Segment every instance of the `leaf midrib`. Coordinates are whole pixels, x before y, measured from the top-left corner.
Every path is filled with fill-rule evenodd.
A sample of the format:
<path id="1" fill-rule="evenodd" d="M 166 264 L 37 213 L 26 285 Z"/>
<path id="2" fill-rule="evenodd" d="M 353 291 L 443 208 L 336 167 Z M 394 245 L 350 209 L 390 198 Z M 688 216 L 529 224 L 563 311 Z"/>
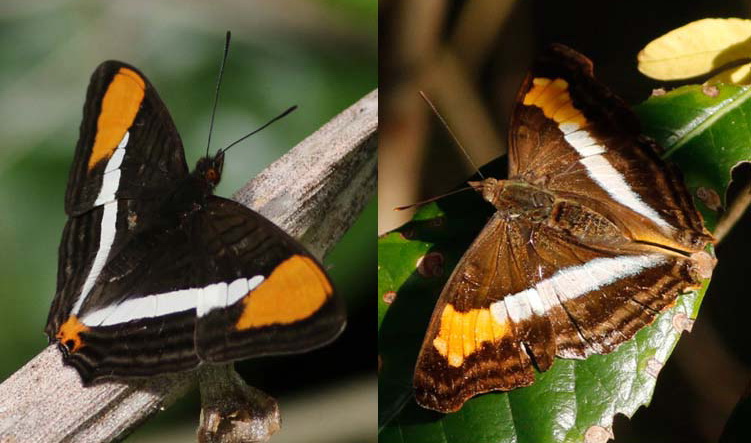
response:
<path id="1" fill-rule="evenodd" d="M 676 151 L 712 126 L 718 120 L 725 116 L 744 103 L 751 95 L 751 88 L 744 88 L 738 93 L 729 97 L 713 107 L 707 108 L 703 114 L 686 125 L 688 130 L 678 137 L 677 141 L 671 146 L 666 146 L 666 150 L 663 155 L 663 158 L 667 158 Z"/>

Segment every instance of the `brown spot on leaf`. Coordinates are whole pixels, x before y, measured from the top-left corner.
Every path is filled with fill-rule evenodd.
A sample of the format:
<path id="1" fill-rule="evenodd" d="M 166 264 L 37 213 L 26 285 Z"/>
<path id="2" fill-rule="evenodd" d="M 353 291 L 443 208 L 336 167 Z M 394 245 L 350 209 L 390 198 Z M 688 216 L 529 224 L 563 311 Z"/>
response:
<path id="1" fill-rule="evenodd" d="M 614 438 L 612 431 L 612 429 L 603 427 L 602 426 L 594 425 L 587 429 L 585 433 L 584 438 L 585 443 L 604 443 L 609 440 Z"/>
<path id="2" fill-rule="evenodd" d="M 698 251 L 700 252 L 693 253 L 690 257 L 693 262 L 693 269 L 702 279 L 711 278 L 713 270 L 717 262 L 716 258 L 711 255 L 705 251 Z"/>
<path id="3" fill-rule="evenodd" d="M 666 94 L 666 90 L 663 88 L 655 88 L 657 89 L 653 89 L 651 95 L 654 96 L 661 96 Z"/>
<path id="4" fill-rule="evenodd" d="M 388 291 L 383 294 L 382 299 L 385 303 L 390 305 L 395 299 L 397 295 L 396 291 Z"/>
<path id="5" fill-rule="evenodd" d="M 685 313 L 679 313 L 672 317 L 672 324 L 674 328 L 678 333 L 682 333 L 684 331 L 691 332 L 693 326 L 694 320 L 689 318 Z"/>
<path id="6" fill-rule="evenodd" d="M 444 258 L 442 254 L 436 252 L 432 252 L 421 257 L 417 260 L 416 267 L 418 272 L 422 277 L 429 278 L 439 276 L 443 274 L 443 270 Z"/>
<path id="7" fill-rule="evenodd" d="M 715 85 L 705 84 L 703 85 L 702 86 L 702 92 L 706 95 L 713 98 L 718 96 L 720 91 L 719 90 L 718 86 Z"/>
<path id="8" fill-rule="evenodd" d="M 718 193 L 714 190 L 710 188 L 703 187 L 699 187 L 696 191 L 696 195 L 698 199 L 704 203 L 708 208 L 714 211 L 718 211 L 722 205 L 721 199 Z"/>

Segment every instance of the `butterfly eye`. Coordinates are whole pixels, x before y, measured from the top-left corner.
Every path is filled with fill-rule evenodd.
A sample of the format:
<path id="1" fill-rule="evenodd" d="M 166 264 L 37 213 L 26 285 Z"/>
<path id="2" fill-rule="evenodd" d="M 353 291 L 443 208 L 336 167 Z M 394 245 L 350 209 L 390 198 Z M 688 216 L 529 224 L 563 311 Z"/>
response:
<path id="1" fill-rule="evenodd" d="M 212 167 L 207 170 L 206 174 L 206 178 L 209 182 L 214 183 L 218 182 L 219 175 L 215 168 Z"/>

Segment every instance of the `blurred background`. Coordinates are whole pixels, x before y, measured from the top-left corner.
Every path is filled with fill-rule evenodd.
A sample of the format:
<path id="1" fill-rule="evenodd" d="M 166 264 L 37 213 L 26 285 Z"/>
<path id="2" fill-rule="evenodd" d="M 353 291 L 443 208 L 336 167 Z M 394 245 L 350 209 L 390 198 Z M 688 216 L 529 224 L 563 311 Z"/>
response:
<path id="1" fill-rule="evenodd" d="M 394 212 L 393 207 L 414 203 L 452 190 L 475 171 L 417 93 L 423 89 L 440 110 L 476 164 L 481 165 L 505 153 L 509 115 L 518 87 L 537 51 L 554 41 L 569 45 L 593 60 L 597 77 L 632 105 L 647 99 L 653 88 L 675 86 L 654 81 L 642 76 L 636 69 L 636 54 L 652 39 L 694 20 L 711 17 L 751 17 L 751 3 L 747 0 L 687 0 L 682 2 L 577 0 L 573 1 L 455 0 L 413 1 L 381 0 L 379 13 L 380 89 L 379 152 L 379 234 L 394 229 L 409 219 L 410 211 Z M 719 264 L 692 333 L 685 335 L 661 373 L 651 407 L 640 409 L 631 420 L 619 415 L 614 422 L 616 442 L 716 442 L 732 409 L 746 389 L 751 373 L 751 351 L 746 313 L 751 307 L 745 279 L 751 269 L 747 256 L 751 237 L 751 217 L 748 213 L 718 247 Z"/>
<path id="2" fill-rule="evenodd" d="M 57 249 L 65 219 L 63 199 L 90 75 L 98 64 L 107 59 L 119 59 L 138 67 L 151 80 L 172 114 L 183 141 L 191 169 L 205 148 L 212 99 L 226 31 L 234 33 L 212 140 L 213 150 L 225 146 L 290 106 L 299 105 L 298 111 L 233 149 L 226 161 L 223 180 L 216 194 L 227 197 L 257 173 L 347 107 L 377 86 L 377 3 L 371 0 L 280 0 L 272 1 L 223 0 L 208 2 L 195 0 L 35 1 L 10 0 L 0 3 L 0 334 L 0 379 L 6 378 L 48 344 L 42 332 L 56 283 Z M 364 442 L 376 440 L 375 328 L 376 205 L 374 200 L 325 262 L 349 309 L 349 327 L 333 345 L 304 355 L 250 360 L 235 365 L 248 382 L 279 399 L 284 425 L 273 442 Z M 147 423 L 127 439 L 134 442 L 192 441 L 198 421 L 199 399 L 196 391 Z"/>

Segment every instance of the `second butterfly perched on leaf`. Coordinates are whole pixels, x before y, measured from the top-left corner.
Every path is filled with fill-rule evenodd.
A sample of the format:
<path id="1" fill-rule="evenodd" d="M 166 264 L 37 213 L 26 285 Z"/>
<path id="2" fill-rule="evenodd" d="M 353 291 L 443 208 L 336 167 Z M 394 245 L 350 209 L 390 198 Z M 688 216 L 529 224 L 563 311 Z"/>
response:
<path id="1" fill-rule="evenodd" d="M 592 64 L 586 57 L 564 46 L 553 45 L 537 60 L 522 85 L 514 109 L 509 137 L 509 180 L 488 179 L 470 184 L 498 209 L 459 262 L 440 295 L 418 358 L 414 380 L 417 401 L 421 406 L 444 412 L 457 411 L 468 398 L 483 392 L 512 389 L 533 383 L 535 370 L 546 371 L 557 357 L 579 358 L 608 353 L 651 322 L 682 293 L 697 286 L 710 275 L 716 261 L 704 249 L 712 241 L 677 170 L 660 158 L 660 148 L 639 134 L 639 123 L 626 104 L 593 77 Z"/>

